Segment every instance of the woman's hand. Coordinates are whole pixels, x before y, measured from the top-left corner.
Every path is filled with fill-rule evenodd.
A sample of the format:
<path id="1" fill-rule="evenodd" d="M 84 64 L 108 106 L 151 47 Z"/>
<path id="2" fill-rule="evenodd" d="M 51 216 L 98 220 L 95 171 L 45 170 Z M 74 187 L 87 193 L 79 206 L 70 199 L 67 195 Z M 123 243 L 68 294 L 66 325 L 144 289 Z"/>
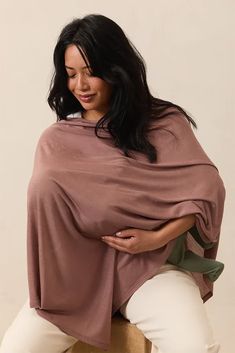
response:
<path id="1" fill-rule="evenodd" d="M 157 249 L 165 245 L 166 243 L 157 231 L 153 231 L 145 230 L 130 228 L 131 229 L 126 229 L 120 232 L 117 232 L 116 235 L 107 236 L 103 236 L 102 239 L 105 243 L 114 248 L 120 251 L 123 251 L 131 254 L 135 254 L 153 250 Z"/>
<path id="2" fill-rule="evenodd" d="M 176 219 L 174 219 L 169 221 L 157 230 L 152 231 L 130 228 L 116 233 L 116 236 L 106 236 L 102 237 L 102 240 L 112 247 L 118 250 L 126 252 L 131 254 L 135 254 L 160 248 L 165 245 L 170 241 L 174 239 L 189 229 L 195 224 L 196 218 L 195 214 L 189 214 Z"/>

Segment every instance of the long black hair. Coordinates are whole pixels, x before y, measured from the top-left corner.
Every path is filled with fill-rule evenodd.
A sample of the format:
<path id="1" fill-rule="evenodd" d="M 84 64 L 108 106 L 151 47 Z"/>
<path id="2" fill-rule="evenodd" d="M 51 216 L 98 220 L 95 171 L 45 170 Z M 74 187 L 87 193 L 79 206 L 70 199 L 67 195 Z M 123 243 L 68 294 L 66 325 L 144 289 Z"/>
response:
<path id="1" fill-rule="evenodd" d="M 123 151 L 126 156 L 131 157 L 130 150 L 136 151 L 146 154 L 150 162 L 155 162 L 157 159 L 156 148 L 148 141 L 147 134 L 147 130 L 148 124 L 151 119 L 159 119 L 165 116 L 164 111 L 168 108 L 175 108 L 182 113 L 193 126 L 197 128 L 195 121 L 187 114 L 183 108 L 171 102 L 152 96 L 149 90 L 146 78 L 146 65 L 144 59 L 134 45 L 127 37 L 117 23 L 107 17 L 100 14 L 89 14 L 82 18 L 75 18 L 63 28 L 55 46 L 53 59 L 55 70 L 50 84 L 49 93 L 47 100 L 49 105 L 57 114 L 57 120 L 67 120 L 67 115 L 84 110 L 80 103 L 69 90 L 67 86 L 68 75 L 65 68 L 64 54 L 67 46 L 72 44 L 76 45 L 82 56 L 87 66 L 89 66 L 93 76 L 99 77 L 112 85 L 112 92 L 109 104 L 109 110 L 97 123 L 95 127 L 95 132 L 96 136 L 102 138 L 98 134 L 98 128 L 104 128 L 104 124 L 107 124 L 107 128 L 114 140 L 115 145 Z"/>

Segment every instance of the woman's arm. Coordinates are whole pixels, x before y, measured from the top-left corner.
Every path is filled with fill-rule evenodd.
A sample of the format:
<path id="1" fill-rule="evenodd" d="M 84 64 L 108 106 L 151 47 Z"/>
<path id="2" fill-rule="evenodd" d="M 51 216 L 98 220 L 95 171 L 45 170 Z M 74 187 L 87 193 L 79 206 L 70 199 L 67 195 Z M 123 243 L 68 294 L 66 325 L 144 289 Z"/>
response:
<path id="1" fill-rule="evenodd" d="M 168 242 L 182 234 L 186 231 L 192 227 L 195 222 L 196 218 L 194 214 L 190 214 L 170 221 L 161 228 L 153 232 L 154 236 L 156 239 L 156 243 L 159 244 L 159 238 L 163 240 L 162 241 L 163 245 L 167 244 Z"/>
<path id="2" fill-rule="evenodd" d="M 124 251 L 129 253 L 134 254 L 140 253 L 146 251 L 151 251 L 159 248 L 167 244 L 171 240 L 179 236 L 192 227 L 195 221 L 195 216 L 191 213 L 190 215 L 184 216 L 180 218 L 174 219 L 170 221 L 159 229 L 157 230 L 150 230 L 136 229 L 132 228 L 117 232 L 115 236 L 102 236 L 102 240 L 112 247 L 113 247 L 120 251 Z"/>

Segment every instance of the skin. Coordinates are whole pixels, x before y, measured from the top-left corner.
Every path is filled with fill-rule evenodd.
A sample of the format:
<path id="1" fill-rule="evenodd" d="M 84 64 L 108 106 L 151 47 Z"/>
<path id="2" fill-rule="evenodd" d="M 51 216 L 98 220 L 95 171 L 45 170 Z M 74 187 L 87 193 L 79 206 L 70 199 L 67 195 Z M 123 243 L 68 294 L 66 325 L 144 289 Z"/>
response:
<path id="1" fill-rule="evenodd" d="M 97 121 L 108 111 L 110 98 L 112 90 L 112 86 L 102 79 L 91 74 L 80 52 L 76 46 L 73 43 L 66 48 L 64 57 L 65 63 L 65 68 L 68 75 L 67 85 L 72 94 L 77 98 L 85 110 L 82 117 L 88 120 Z M 90 102 L 83 102 L 79 97 L 80 93 L 81 95 L 88 94 L 96 94 Z"/>
<path id="2" fill-rule="evenodd" d="M 110 246 L 120 251 L 126 252 L 130 254 L 135 254 L 147 251 L 158 249 L 165 245 L 170 241 L 174 239 L 192 227 L 196 219 L 194 214 L 190 214 L 180 218 L 174 219 L 170 221 L 165 225 L 156 231 L 152 231 L 132 228 L 123 230 L 123 231 L 116 233 L 116 235 L 109 235 L 102 237 L 103 241 Z"/>
<path id="3" fill-rule="evenodd" d="M 75 45 L 69 45 L 65 51 L 65 67 L 67 72 L 68 78 L 67 82 L 68 88 L 71 92 L 79 101 L 84 108 L 83 117 L 88 120 L 97 121 L 109 110 L 109 104 L 112 88 L 107 82 L 98 77 L 91 75 L 88 68 L 78 49 Z M 157 231 L 152 231 L 132 228 L 123 230 L 113 235 L 106 235 L 101 237 L 101 241 L 118 250 L 132 254 L 134 254 L 157 249 L 165 245 L 171 240 L 182 234 L 182 233 L 191 228 L 195 221 L 195 215 L 186 215 L 186 216 L 170 221 L 159 230 Z M 95 94 L 91 102 L 84 102 L 79 99 L 79 94 Z"/>

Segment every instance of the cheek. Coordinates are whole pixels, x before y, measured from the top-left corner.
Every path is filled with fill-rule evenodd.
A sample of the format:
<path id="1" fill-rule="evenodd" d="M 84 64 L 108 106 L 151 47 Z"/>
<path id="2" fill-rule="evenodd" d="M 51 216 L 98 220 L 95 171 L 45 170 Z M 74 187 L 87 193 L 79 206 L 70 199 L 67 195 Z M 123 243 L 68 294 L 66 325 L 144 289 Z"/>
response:
<path id="1" fill-rule="evenodd" d="M 96 77 L 92 77 L 89 81 L 90 88 L 91 86 L 93 90 L 96 91 L 100 91 L 102 90 L 103 80 L 99 79 L 101 78 Z"/>
<path id="2" fill-rule="evenodd" d="M 74 86 L 73 82 L 70 80 L 68 80 L 67 85 L 68 88 L 71 92 L 73 90 Z"/>
<path id="3" fill-rule="evenodd" d="M 110 97 L 111 93 L 111 89 L 110 85 L 106 82 L 100 79 L 98 79 L 95 84 L 98 91 L 99 90 L 102 94 L 102 96 L 106 99 Z"/>

